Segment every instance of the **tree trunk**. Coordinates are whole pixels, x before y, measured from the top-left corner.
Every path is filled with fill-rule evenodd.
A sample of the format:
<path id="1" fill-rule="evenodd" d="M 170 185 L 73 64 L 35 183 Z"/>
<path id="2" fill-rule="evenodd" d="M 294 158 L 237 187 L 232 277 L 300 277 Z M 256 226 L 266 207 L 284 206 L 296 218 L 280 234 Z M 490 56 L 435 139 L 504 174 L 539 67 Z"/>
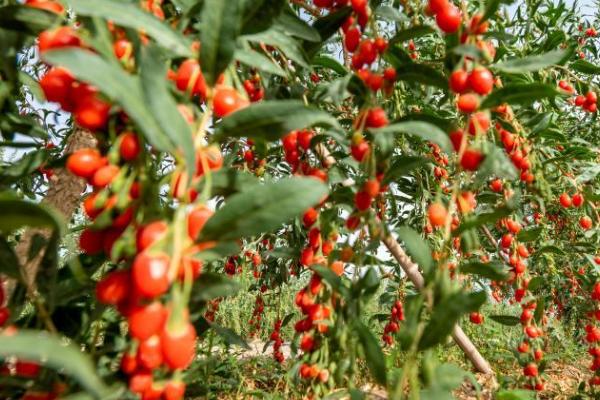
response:
<path id="1" fill-rule="evenodd" d="M 56 169 L 50 180 L 48 191 L 41 203 L 57 210 L 68 222 L 81 202 L 81 195 L 86 186 L 86 181 L 73 175 L 65 169 Z M 51 231 L 44 229 L 26 229 L 17 245 L 15 251 L 22 269 L 22 277 L 27 287 L 35 291 L 35 282 L 41 261 L 45 252 L 45 247 L 30 259 L 28 255 L 30 247 L 35 236 L 39 235 L 47 241 L 50 237 Z M 85 148 L 92 148 L 96 146 L 96 141 L 93 135 L 87 130 L 75 129 L 68 139 L 65 149 L 65 154 L 69 154 L 77 150 Z M 14 289 L 15 282 L 7 281 L 8 294 Z"/>

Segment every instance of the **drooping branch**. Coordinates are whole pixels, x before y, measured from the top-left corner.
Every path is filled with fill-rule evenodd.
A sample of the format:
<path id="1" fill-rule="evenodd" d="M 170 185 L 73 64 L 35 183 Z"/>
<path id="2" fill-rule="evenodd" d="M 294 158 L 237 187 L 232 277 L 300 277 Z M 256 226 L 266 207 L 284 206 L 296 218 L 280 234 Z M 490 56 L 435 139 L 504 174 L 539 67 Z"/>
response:
<path id="1" fill-rule="evenodd" d="M 406 274 L 408 278 L 415 286 L 419 290 L 423 289 L 425 283 L 423 275 L 420 273 L 418 265 L 412 261 L 392 235 L 390 233 L 381 240 Z M 459 325 L 455 325 L 452 334 L 453 339 L 471 362 L 478 372 L 486 374 L 492 374 L 494 373 L 490 365 L 463 331 Z M 324 166 L 330 167 L 336 163 L 335 159 L 323 144 L 319 144 L 316 149 L 317 152 L 321 158 Z M 354 183 L 349 180 L 344 182 L 345 185 Z"/>
<path id="2" fill-rule="evenodd" d="M 417 266 L 404 251 L 397 241 L 389 233 L 382 241 L 394 257 L 409 279 L 415 286 L 419 290 L 424 287 L 424 279 Z M 459 325 L 455 325 L 452 333 L 452 337 L 455 342 L 462 350 L 478 372 L 486 374 L 494 374 L 490 365 L 467 336 Z"/>

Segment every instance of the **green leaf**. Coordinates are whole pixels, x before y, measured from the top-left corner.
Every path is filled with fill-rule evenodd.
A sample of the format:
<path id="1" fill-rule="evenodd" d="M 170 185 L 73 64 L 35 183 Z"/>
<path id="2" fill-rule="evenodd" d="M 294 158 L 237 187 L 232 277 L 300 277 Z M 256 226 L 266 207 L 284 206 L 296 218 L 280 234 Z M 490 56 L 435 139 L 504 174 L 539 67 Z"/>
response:
<path id="1" fill-rule="evenodd" d="M 489 143 L 488 146 L 489 150 L 487 151 L 485 159 L 478 170 L 474 185 L 480 185 L 493 176 L 502 179 L 512 180 L 517 178 L 518 174 L 517 170 L 506 154 L 506 152 L 493 144 Z"/>
<path id="2" fill-rule="evenodd" d="M 263 257 L 272 257 L 277 258 L 288 259 L 297 258 L 299 253 L 299 249 L 292 247 L 279 247 L 274 249 L 263 252 Z"/>
<path id="3" fill-rule="evenodd" d="M 224 275 L 211 272 L 203 272 L 194 283 L 192 291 L 192 302 L 208 301 L 220 297 L 226 297 L 234 295 L 240 289 L 240 285 L 234 280 Z"/>
<path id="4" fill-rule="evenodd" d="M 520 324 L 520 318 L 514 316 L 508 315 L 490 315 L 489 318 L 498 323 L 507 326 L 515 326 Z"/>
<path id="5" fill-rule="evenodd" d="M 5 167 L 0 167 L 0 182 L 4 184 L 15 182 L 22 178 L 35 172 L 42 164 L 48 160 L 49 155 L 46 150 L 40 149 L 42 150 L 36 150 L 26 154 L 22 155 L 20 159 L 10 163 Z"/>
<path id="6" fill-rule="evenodd" d="M 337 275 L 329 268 L 325 266 L 321 265 L 312 265 L 311 268 L 312 269 L 331 286 L 333 290 L 345 296 L 349 293 L 343 283 L 342 279 Z"/>
<path id="7" fill-rule="evenodd" d="M 46 205 L 33 203 L 27 201 L 15 199 L 6 199 L 4 198 L 0 200 L 0 208 L 2 211 L 2 218 L 0 218 L 0 231 L 6 234 L 25 226 L 40 228 L 51 228 L 61 235 L 66 231 L 65 223 L 61 214 Z"/>
<path id="8" fill-rule="evenodd" d="M 239 0 L 231 0 L 226 2 L 221 0 L 204 0 L 204 5 L 202 11 L 200 24 L 201 28 L 200 40 L 202 44 L 202 48 L 200 55 L 202 70 L 208 85 L 213 86 L 221 73 L 225 70 L 232 60 L 236 47 L 236 41 L 241 29 L 242 8 Z"/>
<path id="9" fill-rule="evenodd" d="M 485 58 L 483 51 L 476 46 L 471 44 L 462 44 L 451 49 L 450 53 L 460 56 L 472 58 L 476 60 L 480 60 Z"/>
<path id="10" fill-rule="evenodd" d="M 536 276 L 530 280 L 528 287 L 528 290 L 533 292 L 534 291 L 541 287 L 545 284 L 544 278 L 540 276 Z"/>
<path id="11" fill-rule="evenodd" d="M 376 135 L 394 133 L 404 133 L 421 138 L 423 140 L 430 141 L 437 144 L 446 152 L 450 154 L 452 151 L 452 145 L 448 135 L 435 125 L 422 121 L 407 121 L 403 122 L 394 123 L 385 127 L 377 129 L 370 129 Z"/>
<path id="12" fill-rule="evenodd" d="M 507 279 L 509 270 L 502 262 L 494 261 L 488 263 L 478 262 L 470 262 L 466 264 L 461 265 L 460 268 L 461 273 L 469 274 L 473 274 L 496 281 L 503 281 Z"/>
<path id="13" fill-rule="evenodd" d="M 258 52 L 251 49 L 237 49 L 233 57 L 240 62 L 253 68 L 255 68 L 263 72 L 279 76 L 285 77 L 286 75 L 285 71 L 278 65 L 272 62 L 269 58 L 262 54 Z"/>
<path id="14" fill-rule="evenodd" d="M 4 274 L 14 279 L 19 279 L 21 275 L 20 274 L 20 264 L 18 259 L 16 255 L 13 250 L 12 246 L 8 243 L 5 237 L 0 236 L 0 273 Z"/>
<path id="15" fill-rule="evenodd" d="M 517 240 L 520 242 L 528 242 L 536 240 L 541 234 L 544 228 L 540 227 L 533 227 L 533 228 L 522 230 L 517 234 Z"/>
<path id="16" fill-rule="evenodd" d="M 313 58 L 312 63 L 313 66 L 320 66 L 331 70 L 344 77 L 348 72 L 345 66 L 341 64 L 333 58 L 328 56 L 317 56 Z"/>
<path id="17" fill-rule="evenodd" d="M 208 220 L 201 233 L 199 241 L 218 240 L 232 240 L 255 235 L 277 229 L 283 224 L 300 215 L 308 208 L 318 203 L 328 192 L 326 185 L 314 178 L 291 178 L 261 185 L 256 185 L 243 192 L 234 195 L 228 198 L 226 204 L 221 208 Z"/>
<path id="18" fill-rule="evenodd" d="M 343 24 L 352 11 L 351 7 L 346 6 L 328 14 L 327 15 L 316 20 L 313 24 L 313 28 L 319 33 L 321 40 L 320 42 L 305 41 L 303 46 L 306 53 L 310 58 L 314 57 L 319 51 L 326 41 L 337 32 L 337 31 Z"/>
<path id="19" fill-rule="evenodd" d="M 79 348 L 58 337 L 37 331 L 21 330 L 14 335 L 0 335 L 0 356 L 4 359 L 13 355 L 20 359 L 38 362 L 73 378 L 88 392 L 98 399 L 108 395 L 110 391 L 96 374 L 96 369 L 88 357 L 83 354 Z"/>
<path id="20" fill-rule="evenodd" d="M 494 211 L 486 213 L 482 213 L 472 217 L 467 218 L 457 229 L 453 231 L 453 235 L 457 236 L 466 231 L 489 223 L 492 223 L 498 220 L 511 214 L 514 210 L 514 203 L 509 205 L 503 205 L 495 209 Z"/>
<path id="21" fill-rule="evenodd" d="M 386 385 L 387 378 L 386 373 L 385 357 L 377 339 L 369 329 L 369 328 L 358 320 L 354 324 L 354 329 L 363 348 L 367 365 L 375 381 L 382 385 Z"/>
<path id="22" fill-rule="evenodd" d="M 319 32 L 296 15 L 294 11 L 289 8 L 287 8 L 278 18 L 275 22 L 276 26 L 282 31 L 288 34 L 307 41 L 315 42 L 319 42 L 321 39 Z"/>
<path id="23" fill-rule="evenodd" d="M 29 6 L 17 5 L 0 7 L 0 28 L 8 30 L 13 30 L 19 32 L 24 32 L 33 35 L 39 34 L 41 32 L 56 25 L 60 18 L 57 14 Z"/>
<path id="24" fill-rule="evenodd" d="M 418 83 L 431 86 L 434 86 L 445 90 L 448 89 L 448 79 L 437 69 L 424 64 L 412 63 L 400 65 L 393 65 L 396 69 L 396 79 L 400 81 L 405 81 L 411 83 Z"/>
<path id="25" fill-rule="evenodd" d="M 502 390 L 496 393 L 495 398 L 497 400 L 532 400 L 536 398 L 535 392 L 526 390 L 516 389 L 514 390 Z"/>
<path id="26" fill-rule="evenodd" d="M 380 18 L 390 21 L 400 22 L 404 21 L 408 21 L 408 17 L 403 14 L 397 9 L 391 6 L 387 5 L 380 5 L 375 11 L 375 15 Z"/>
<path id="27" fill-rule="evenodd" d="M 255 103 L 224 118 L 216 127 L 216 137 L 248 137 L 254 139 L 262 139 L 270 141 L 276 140 L 291 131 L 317 125 L 324 125 L 339 128 L 337 120 L 327 113 L 312 107 L 305 106 L 301 101 L 291 100 L 281 100 L 277 101 L 266 101 Z"/>
<path id="28" fill-rule="evenodd" d="M 98 87 L 102 93 L 119 103 L 128 115 L 137 125 L 153 147 L 160 151 L 173 151 L 173 145 L 160 128 L 157 122 L 145 103 L 143 93 L 139 79 L 130 75 L 117 66 L 108 62 L 90 51 L 77 48 L 70 48 L 44 52 L 44 60 L 51 64 L 66 67 L 75 77 Z"/>
<path id="29" fill-rule="evenodd" d="M 575 61 L 569 65 L 570 69 L 582 73 L 592 75 L 596 75 L 600 74 L 600 67 L 585 60 L 579 60 Z"/>
<path id="30" fill-rule="evenodd" d="M 192 258 L 198 259 L 204 262 L 210 262 L 220 260 L 225 257 L 237 254 L 240 250 L 240 247 L 238 243 L 234 241 L 228 242 L 219 242 L 213 247 L 208 248 L 203 250 Z"/>
<path id="31" fill-rule="evenodd" d="M 36 101 L 41 102 L 45 101 L 45 96 L 43 91 L 38 81 L 28 73 L 20 69 L 19 74 L 19 79 L 22 84 L 30 91 Z"/>
<path id="32" fill-rule="evenodd" d="M 409 174 L 414 170 L 419 168 L 431 162 L 431 160 L 427 158 L 418 156 L 410 156 L 402 155 L 393 159 L 393 162 L 385 176 L 383 183 L 386 184 L 392 182 L 401 176 L 405 176 Z"/>
<path id="33" fill-rule="evenodd" d="M 502 88 L 493 91 L 482 103 L 480 109 L 486 109 L 491 108 L 505 103 L 510 104 L 530 104 L 538 100 L 555 97 L 562 94 L 552 85 L 535 82 L 537 83 L 523 83 L 509 84 Z"/>
<path id="34" fill-rule="evenodd" d="M 435 33 L 437 31 L 430 26 L 426 25 L 416 25 L 418 26 L 413 26 L 407 29 L 401 30 L 396 33 L 389 41 L 390 45 L 412 39 L 424 36 Z"/>
<path id="35" fill-rule="evenodd" d="M 365 274 L 358 280 L 354 286 L 354 289 L 358 296 L 369 296 L 375 293 L 379 287 L 381 281 L 381 277 L 379 276 L 374 268 L 369 268 Z"/>
<path id="36" fill-rule="evenodd" d="M 485 303 L 487 297 L 485 292 L 479 292 L 466 294 L 461 292 L 455 293 L 449 296 L 443 301 L 436 305 L 433 311 L 429 322 L 425 328 L 419 344 L 419 349 L 424 350 L 444 341 L 460 318 L 463 315 L 467 313 L 477 311 L 483 303 Z"/>
<path id="37" fill-rule="evenodd" d="M 249 350 L 251 349 L 244 339 L 232 330 L 228 328 L 223 327 L 216 324 L 211 324 L 210 327 L 229 345 L 235 345 Z"/>
<path id="38" fill-rule="evenodd" d="M 414 63 L 407 51 L 397 44 L 396 46 L 388 46 L 387 51 L 383 54 L 383 58 L 393 66 L 396 67 L 401 65 Z"/>
<path id="39" fill-rule="evenodd" d="M 420 394 L 420 399 L 425 400 L 452 400 L 456 398 L 452 395 L 452 391 L 462 384 L 465 379 L 469 374 L 457 366 L 450 364 L 443 364 L 436 367 L 432 377 L 429 378 L 429 383 Z"/>
<path id="40" fill-rule="evenodd" d="M 484 13 L 482 18 L 481 21 L 482 22 L 488 19 L 494 15 L 498 9 L 501 4 L 511 4 L 515 1 L 513 0 L 486 0 Z"/>
<path id="41" fill-rule="evenodd" d="M 253 185 L 258 184 L 259 182 L 256 176 L 250 173 L 239 170 L 224 168 L 211 174 L 211 193 L 214 195 L 229 196 L 247 189 Z M 204 188 L 205 180 L 202 179 L 196 189 L 197 193 L 201 193 Z"/>
<path id="42" fill-rule="evenodd" d="M 433 259 L 431 255 L 431 251 L 426 241 L 414 230 L 408 227 L 401 227 L 396 230 L 399 239 L 403 241 L 407 251 L 415 263 L 417 263 L 426 274 L 431 268 L 433 264 Z"/>
<path id="43" fill-rule="evenodd" d="M 243 36 L 247 40 L 259 44 L 264 43 L 264 44 L 276 47 L 288 58 L 304 68 L 308 68 L 310 67 L 307 61 L 307 57 L 305 52 L 298 41 L 290 35 L 287 35 L 283 29 L 276 25 L 266 31 L 251 35 Z"/>
<path id="44" fill-rule="evenodd" d="M 243 11 L 241 13 L 243 20 L 241 31 L 245 34 L 257 33 L 268 29 L 282 13 L 287 2 L 284 0 L 242 0 Z M 230 2 L 222 2 L 226 4 Z"/>
<path id="45" fill-rule="evenodd" d="M 99 17 L 111 21 L 116 25 L 142 31 L 153 39 L 164 48 L 170 50 L 179 56 L 188 57 L 192 56 L 189 40 L 180 33 L 174 30 L 167 24 L 161 21 L 148 12 L 145 12 L 137 5 L 119 0 L 104 0 L 100 2 L 85 0 L 67 0 L 65 1 L 76 15 L 83 16 Z"/>
<path id="46" fill-rule="evenodd" d="M 544 54 L 536 55 L 532 55 L 519 59 L 508 60 L 491 66 L 500 71 L 510 73 L 519 73 L 535 71 L 554 65 L 558 65 L 564 58 L 567 53 L 567 50 L 556 50 Z"/>
<path id="47" fill-rule="evenodd" d="M 453 126 L 453 122 L 449 119 L 443 118 L 438 115 L 433 114 L 425 112 L 420 113 L 407 114 L 393 122 L 417 121 L 421 121 L 426 122 L 432 124 L 436 126 L 442 130 L 447 132 L 451 130 Z"/>
<path id="48" fill-rule="evenodd" d="M 167 73 L 167 67 L 166 63 L 157 47 L 153 46 L 148 46 L 142 49 L 140 65 L 142 86 L 147 107 L 156 119 L 162 130 L 177 147 L 177 150 L 183 153 L 185 158 L 188 177 L 194 176 L 196 168 L 196 158 L 190 125 L 183 118 L 177 107 L 177 103 L 170 93 L 165 77 Z"/>

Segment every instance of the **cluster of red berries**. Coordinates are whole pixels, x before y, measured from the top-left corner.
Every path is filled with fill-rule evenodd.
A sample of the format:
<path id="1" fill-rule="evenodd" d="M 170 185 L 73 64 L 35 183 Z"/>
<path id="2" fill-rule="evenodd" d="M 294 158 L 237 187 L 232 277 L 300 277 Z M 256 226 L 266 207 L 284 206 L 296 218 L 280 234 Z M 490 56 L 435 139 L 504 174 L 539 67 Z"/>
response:
<path id="1" fill-rule="evenodd" d="M 429 15 L 435 16 L 437 25 L 444 33 L 449 34 L 457 32 L 461 25 L 462 19 L 462 14 L 459 8 L 447 0 L 429 0 L 425 12 Z"/>
<path id="2" fill-rule="evenodd" d="M 221 301 L 220 297 L 216 299 L 210 300 L 207 304 L 206 310 L 204 314 L 204 318 L 209 322 L 214 322 L 216 313 L 219 311 L 219 306 Z"/>
<path id="3" fill-rule="evenodd" d="M 600 318 L 600 310 L 597 308 L 600 301 L 600 282 L 597 282 L 593 285 L 590 297 L 594 302 L 594 310 L 590 313 L 594 322 L 585 325 L 586 336 L 585 338 L 589 345 L 588 353 L 594 358 L 590 367 L 594 374 L 588 383 L 593 386 L 600 386 L 600 347 L 597 342 L 600 342 L 600 328 L 595 324 Z"/>
<path id="4" fill-rule="evenodd" d="M 264 313 L 265 305 L 264 300 L 260 292 L 256 297 L 252 315 L 248 322 L 250 327 L 250 331 L 249 336 L 253 337 L 261 330 L 262 322 L 262 318 Z"/>
<path id="5" fill-rule="evenodd" d="M 166 222 L 160 220 L 138 227 L 136 234 L 136 243 L 137 255 L 133 258 L 130 269 L 120 269 L 110 272 L 97 284 L 96 293 L 98 300 L 102 303 L 115 306 L 127 319 L 132 340 L 129 350 L 123 355 L 121 366 L 122 371 L 130 376 L 130 390 L 145 398 L 164 398 L 169 400 L 183 397 L 185 386 L 178 377 L 179 372 L 187 368 L 194 359 L 196 351 L 196 332 L 194 326 L 190 323 L 186 303 L 180 296 L 173 296 L 167 301 L 164 297 L 171 291 L 179 292 L 179 286 L 198 277 L 203 264 L 193 256 L 201 250 L 202 245 L 194 245 L 193 242 L 213 212 L 203 206 L 198 206 L 189 212 L 187 219 L 187 229 L 185 243 L 178 264 L 173 264 L 172 259 L 163 249 L 167 238 L 172 235 Z M 154 381 L 156 376 L 162 377 L 171 372 L 172 378 L 166 381 Z"/>
<path id="6" fill-rule="evenodd" d="M 581 193 L 576 193 L 571 197 L 568 193 L 564 192 L 559 197 L 559 202 L 562 207 L 566 209 L 572 207 L 578 208 L 583 206 L 585 199 Z M 592 219 L 587 215 L 582 215 L 579 220 L 579 224 L 582 229 L 587 231 L 592 228 L 594 224 Z"/>
<path id="7" fill-rule="evenodd" d="M 196 59 L 187 59 L 180 64 L 177 72 L 170 71 L 168 77 L 175 82 L 176 86 L 180 91 L 184 92 L 193 97 L 199 97 L 202 102 L 208 97 L 208 88 L 199 63 Z M 223 84 L 225 76 L 221 75 L 217 81 L 217 85 L 214 89 L 212 98 L 213 104 L 213 112 L 217 117 L 222 118 L 240 109 L 247 107 L 251 103 L 248 99 L 233 88 Z"/>
<path id="8" fill-rule="evenodd" d="M 462 154 L 460 157 L 459 164 L 462 169 L 468 171 L 477 171 L 484 160 L 486 156 L 477 147 L 468 145 L 469 137 L 465 135 L 464 131 L 462 129 L 458 129 L 451 132 L 449 136 L 455 151 L 460 154 L 462 149 Z M 489 129 L 489 116 L 484 112 L 481 112 L 473 114 L 472 118 L 476 118 L 477 126 L 487 126 L 486 131 Z M 476 135 L 475 130 L 474 129 L 472 135 Z"/>
<path id="9" fill-rule="evenodd" d="M 261 85 L 261 80 L 259 74 L 254 74 L 252 78 L 244 80 L 243 86 L 251 102 L 257 102 L 263 99 L 265 94 L 264 89 Z"/>
<path id="10" fill-rule="evenodd" d="M 237 273 L 241 273 L 242 271 L 242 263 L 239 262 L 239 255 L 235 255 L 230 257 L 226 260 L 224 267 L 224 271 L 229 275 L 232 276 L 236 274 Z"/>
<path id="11" fill-rule="evenodd" d="M 329 328 L 329 322 L 331 315 L 331 308 L 327 305 L 319 303 L 324 286 L 319 276 L 315 273 L 311 278 L 309 284 L 298 292 L 295 299 L 295 303 L 300 309 L 305 318 L 296 323 L 294 329 L 298 334 L 302 334 L 301 342 L 301 348 L 304 352 L 309 353 L 316 350 L 314 337 L 318 334 L 324 334 L 328 332 Z"/>
<path id="12" fill-rule="evenodd" d="M 138 220 L 137 209 L 142 189 L 138 179 L 144 145 L 125 115 L 121 113 L 115 122 L 118 136 L 111 149 L 81 149 L 68 156 L 66 167 L 71 173 L 86 180 L 95 190 L 83 200 L 85 213 L 94 223 L 80 235 L 80 246 L 84 253 L 95 256 L 103 255 L 119 265 L 97 282 L 96 297 L 103 304 L 115 306 L 127 320 L 131 342 L 121 361 L 121 370 L 129 376 L 129 390 L 147 399 L 175 400 L 183 398 L 185 387 L 180 378 L 181 371 L 187 368 L 196 355 L 196 332 L 189 320 L 189 313 L 186 306 L 191 281 L 200 275 L 202 264 L 195 256 L 208 245 L 195 243 L 205 223 L 212 215 L 212 211 L 203 205 L 197 205 L 187 211 L 181 227 L 170 227 L 166 221 L 158 220 L 147 223 Z M 68 70 L 52 67 L 40 82 L 48 100 L 58 102 L 64 110 L 73 112 L 77 125 L 90 130 L 99 131 L 106 127 L 112 106 L 103 99 L 95 88 L 75 80 Z M 193 186 L 207 170 L 220 170 L 223 160 L 218 147 L 201 147 L 197 150 L 196 173 L 189 187 L 184 172 L 179 169 L 173 173 L 171 188 L 173 197 L 193 202 L 197 195 Z M 179 89 L 204 99 L 208 91 L 197 60 L 185 60 L 171 77 Z M 42 54 L 50 49 L 84 46 L 73 27 L 64 26 L 40 33 L 38 44 Z M 231 88 L 220 85 L 212 92 L 215 116 L 222 117 L 246 105 L 248 101 Z M 114 47 L 117 56 L 124 64 L 132 61 L 130 43 L 117 36 Z M 168 240 L 178 235 L 179 248 L 168 255 Z M 160 10 L 160 1 L 150 1 L 146 4 L 150 12 Z M 179 108 L 187 122 L 193 123 L 193 115 L 184 107 Z M 116 36 L 119 30 L 110 29 Z"/>
<path id="13" fill-rule="evenodd" d="M 591 38 L 591 37 L 595 37 L 597 36 L 597 32 L 595 28 L 594 27 L 590 27 L 586 29 L 584 33 L 586 37 Z M 580 31 L 581 29 L 583 27 L 580 27 Z"/>
<path id="14" fill-rule="evenodd" d="M 500 124 L 496 124 L 496 129 L 499 134 L 502 143 L 505 150 L 513 164 L 517 169 L 521 171 L 520 180 L 526 183 L 531 183 L 536 179 L 530 170 L 532 165 L 530 159 L 530 147 L 524 138 L 503 128 Z"/>
<path id="15" fill-rule="evenodd" d="M 281 349 L 283 342 L 281 338 L 281 331 L 282 323 L 281 319 L 277 319 L 274 324 L 274 328 L 270 336 L 270 340 L 273 341 L 273 356 L 276 361 L 280 364 L 286 359 Z"/>
<path id="16" fill-rule="evenodd" d="M 300 348 L 306 354 L 310 354 L 318 349 L 318 335 L 327 333 L 329 329 L 328 323 L 331 316 L 331 310 L 329 306 L 317 303 L 321 290 L 323 289 L 321 279 L 318 275 L 314 274 L 311 279 L 309 284 L 296 295 L 295 303 L 306 317 L 296 323 L 294 328 L 297 333 L 302 335 L 300 341 Z M 328 380 L 329 374 L 328 369 L 321 369 L 316 363 L 309 367 L 307 363 L 302 365 L 299 372 L 301 377 L 305 379 L 314 379 L 318 376 L 323 383 Z"/>
<path id="17" fill-rule="evenodd" d="M 417 48 L 413 40 L 412 39 L 408 42 L 407 46 L 408 52 L 409 50 L 409 55 L 411 59 L 416 60 L 419 58 L 419 54 L 417 50 Z"/>
<path id="18" fill-rule="evenodd" d="M 444 180 L 448 178 L 448 172 L 446 168 L 449 162 L 448 155 L 441 151 L 440 146 L 434 143 L 428 143 L 431 150 L 431 155 L 436 165 L 434 168 L 434 177 L 439 180 Z"/>
<path id="19" fill-rule="evenodd" d="M 318 378 L 320 382 L 324 383 L 328 381 L 330 373 L 328 369 L 319 368 L 318 364 L 312 364 L 304 363 L 300 366 L 299 373 L 300 377 L 304 379 L 316 379 Z"/>
<path id="20" fill-rule="evenodd" d="M 482 324 L 484 321 L 484 315 L 479 312 L 471 312 L 469 315 L 469 319 L 471 323 L 478 325 Z"/>
<path id="21" fill-rule="evenodd" d="M 312 168 L 308 162 L 308 156 L 311 146 L 311 142 L 315 135 L 314 131 L 306 129 L 304 130 L 290 132 L 282 138 L 282 145 L 286 161 L 291 165 L 293 173 L 299 170 L 301 170 L 305 175 L 314 176 L 322 180 L 324 173 L 326 179 L 326 173 L 318 168 Z"/>
<path id="22" fill-rule="evenodd" d="M 259 279 L 261 277 L 261 273 L 258 267 L 262 264 L 262 259 L 259 253 L 251 250 L 247 250 L 245 253 L 245 258 L 249 261 L 252 266 L 253 275 L 255 279 Z"/>
<path id="23" fill-rule="evenodd" d="M 464 113 L 470 114 L 476 111 L 479 107 L 481 100 L 480 96 L 487 96 L 492 90 L 494 86 L 494 78 L 491 72 L 485 67 L 479 66 L 474 68 L 469 72 L 463 69 L 456 70 L 450 75 L 449 84 L 452 91 L 458 94 L 457 103 L 458 110 Z M 473 120 L 473 123 L 478 122 Z"/>
<path id="24" fill-rule="evenodd" d="M 68 70 L 58 67 L 54 67 L 49 69 L 39 82 L 45 96 L 48 101 L 59 103 L 62 109 L 73 113 L 75 122 L 83 128 L 95 131 L 105 127 L 110 114 L 111 104 L 104 100 L 96 88 L 85 83 L 77 81 Z M 83 43 L 75 29 L 69 26 L 62 26 L 49 30 L 43 31 L 38 37 L 38 48 L 42 55 L 48 50 L 71 47 L 84 47 Z"/>
<path id="25" fill-rule="evenodd" d="M 559 88 L 568 94 L 576 96 L 569 99 L 570 103 L 588 112 L 593 113 L 597 112 L 597 96 L 596 92 L 589 90 L 584 96 L 583 94 L 577 95 L 574 87 L 567 82 L 563 80 L 559 80 L 558 84 Z"/>
<path id="26" fill-rule="evenodd" d="M 588 91 L 586 95 L 580 95 L 576 96 L 573 103 L 577 106 L 588 112 L 593 113 L 597 112 L 597 96 L 596 92 L 592 91 Z"/>
<path id="27" fill-rule="evenodd" d="M 586 43 L 587 39 L 596 37 L 597 36 L 597 32 L 595 28 L 594 27 L 590 27 L 584 30 L 584 26 L 583 25 L 579 25 L 578 30 L 579 32 L 583 32 L 582 36 L 578 38 L 579 50 L 578 54 L 580 58 L 581 59 L 585 59 L 585 54 L 583 50 L 583 47 Z"/>
<path id="28" fill-rule="evenodd" d="M 266 159 L 259 159 L 255 150 L 254 145 L 254 141 L 248 138 L 246 142 L 249 147 L 245 150 L 240 150 L 237 154 L 241 155 L 248 169 L 255 172 L 259 176 L 261 175 L 263 170 L 266 163 Z"/>
<path id="29" fill-rule="evenodd" d="M 470 72 L 460 69 L 453 72 L 449 78 L 449 82 L 451 90 L 458 94 L 457 105 L 460 111 L 470 114 L 467 125 L 469 134 L 474 137 L 481 135 L 485 135 L 489 130 L 491 122 L 488 111 L 475 111 L 479 108 L 480 100 L 479 95 L 486 95 L 490 93 L 493 88 L 494 82 L 493 76 L 486 67 L 476 67 Z M 473 146 L 469 145 L 469 137 L 467 137 L 462 129 L 458 129 L 450 133 L 450 139 L 456 152 L 460 154 L 462 150 L 462 153 L 459 163 L 464 170 L 471 171 L 476 171 L 485 157 L 480 150 Z"/>
<path id="30" fill-rule="evenodd" d="M 539 339 L 543 333 L 541 329 L 536 326 L 534 319 L 534 312 L 537 306 L 535 302 L 522 304 L 522 312 L 520 318 L 521 323 L 524 328 L 526 338 L 517 346 L 517 351 L 522 354 L 527 354 L 530 361 L 527 361 L 523 369 L 523 375 L 528 379 L 528 383 L 524 387 L 540 391 L 544 389 L 544 381 L 539 375 L 538 367 L 537 363 L 542 361 L 544 354 L 540 347 L 541 343 Z"/>
<path id="31" fill-rule="evenodd" d="M 327 259 L 334 249 L 335 244 L 338 239 L 338 235 L 337 231 L 333 230 L 324 238 L 318 225 L 319 213 L 315 208 L 309 208 L 303 215 L 302 220 L 304 228 L 308 230 L 307 235 L 307 246 L 301 251 L 300 258 L 300 265 L 307 267 L 315 264 L 326 265 L 328 261 Z M 338 276 L 343 274 L 344 268 L 343 263 L 339 261 L 332 261 L 329 266 Z M 316 274 L 312 280 L 320 280 Z"/>
<path id="32" fill-rule="evenodd" d="M 397 300 L 392 307 L 389 320 L 385 326 L 382 336 L 382 340 L 386 345 L 391 346 L 394 340 L 392 335 L 396 333 L 400 330 L 399 323 L 404 321 L 404 311 L 402 302 L 399 300 Z"/>

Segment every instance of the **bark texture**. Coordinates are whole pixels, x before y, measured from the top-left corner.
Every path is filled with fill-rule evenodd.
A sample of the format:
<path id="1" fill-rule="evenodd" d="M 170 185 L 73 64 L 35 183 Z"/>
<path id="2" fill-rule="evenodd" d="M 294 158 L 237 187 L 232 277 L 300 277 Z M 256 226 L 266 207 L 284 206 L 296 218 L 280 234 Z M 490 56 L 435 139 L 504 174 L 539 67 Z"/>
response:
<path id="1" fill-rule="evenodd" d="M 41 203 L 57 210 L 68 221 L 76 210 L 81 202 L 82 193 L 86 187 L 86 183 L 84 179 L 74 176 L 65 169 L 61 168 L 55 170 L 50 182 L 48 191 Z M 21 266 L 23 267 L 23 278 L 26 285 L 30 288 L 35 289 L 35 282 L 37 274 L 39 270 L 40 264 L 45 252 L 45 245 L 39 253 L 30 258 L 28 256 L 30 247 L 35 236 L 39 235 L 47 241 L 52 233 L 47 229 L 27 229 L 22 236 L 16 247 L 15 251 Z M 65 155 L 80 149 L 87 148 L 92 148 L 96 146 L 96 141 L 93 135 L 88 131 L 76 129 L 67 140 L 65 151 Z M 9 282 L 9 290 L 14 288 L 14 282 Z"/>

